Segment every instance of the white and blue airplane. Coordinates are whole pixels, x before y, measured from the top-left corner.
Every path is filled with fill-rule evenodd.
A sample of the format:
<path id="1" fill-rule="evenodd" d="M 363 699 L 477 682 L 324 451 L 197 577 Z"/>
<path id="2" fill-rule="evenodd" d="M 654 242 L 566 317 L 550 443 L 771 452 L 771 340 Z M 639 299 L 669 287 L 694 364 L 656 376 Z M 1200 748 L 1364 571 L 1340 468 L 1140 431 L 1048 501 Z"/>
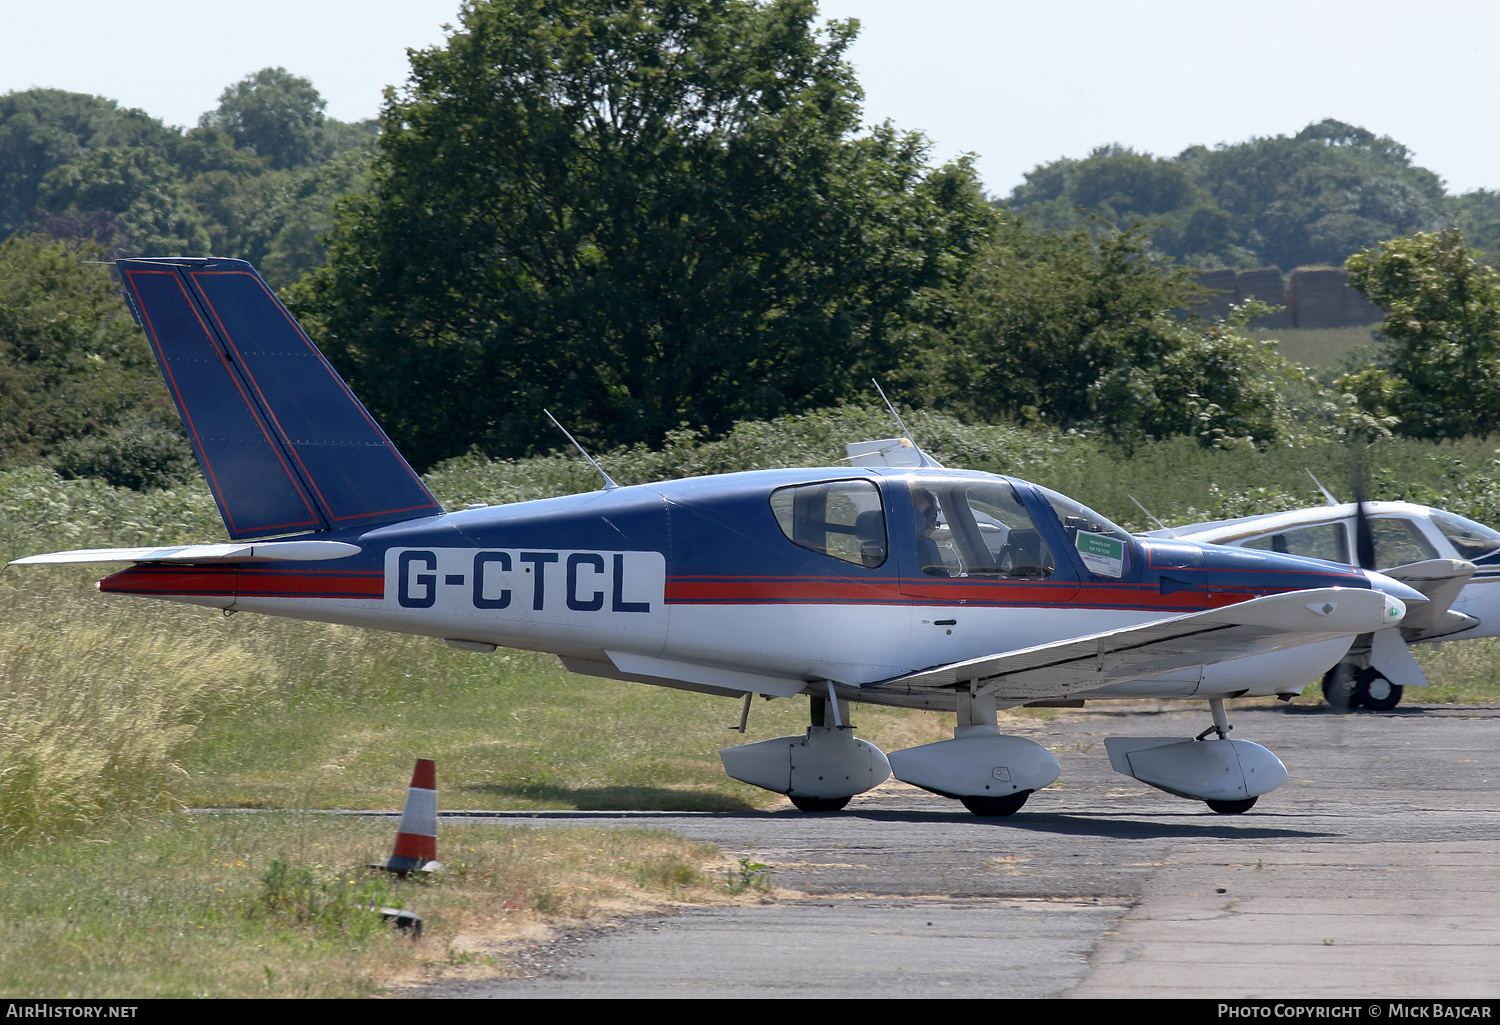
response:
<path id="1" fill-rule="evenodd" d="M 1147 535 L 1316 558 L 1340 564 L 1365 565 L 1420 590 L 1430 601 L 1419 609 L 1412 609 L 1400 625 L 1357 638 L 1346 657 L 1324 675 L 1321 687 L 1331 705 L 1385 711 L 1401 702 L 1405 687 L 1429 685 L 1425 673 L 1409 652 L 1409 645 L 1500 636 L 1500 532 L 1469 519 L 1432 507 L 1402 502 L 1339 503 L 1324 490 L 1327 505 L 1290 511 L 1153 530 Z"/>
<path id="2" fill-rule="evenodd" d="M 1057 760 L 1040 744 L 1000 732 L 996 710 L 1029 703 L 1162 697 L 1205 699 L 1212 723 L 1198 737 L 1108 738 L 1105 745 L 1115 770 L 1221 813 L 1241 813 L 1288 778 L 1280 759 L 1258 743 L 1230 738 L 1225 700 L 1293 691 L 1344 659 L 1356 637 L 1395 627 L 1426 602 L 1421 593 L 1380 573 L 1269 551 L 1133 536 L 1072 499 L 1015 478 L 935 467 L 839 467 L 759 471 L 619 487 L 554 499 L 446 512 L 249 264 L 223 258 L 119 260 L 126 296 L 150 342 L 224 520 L 229 543 L 64 552 L 21 559 L 17 563 L 131 562 L 99 583 L 101 591 L 436 637 L 461 650 L 487 653 L 501 646 L 555 653 L 573 672 L 742 698 L 746 717 L 753 696 L 811 699 L 807 732 L 724 749 L 721 760 L 732 777 L 787 796 L 803 811 L 835 811 L 893 775 L 986 815 L 1010 815 L 1061 773 Z M 849 707 L 861 702 L 957 713 L 953 739 L 888 754 L 854 736 Z"/>

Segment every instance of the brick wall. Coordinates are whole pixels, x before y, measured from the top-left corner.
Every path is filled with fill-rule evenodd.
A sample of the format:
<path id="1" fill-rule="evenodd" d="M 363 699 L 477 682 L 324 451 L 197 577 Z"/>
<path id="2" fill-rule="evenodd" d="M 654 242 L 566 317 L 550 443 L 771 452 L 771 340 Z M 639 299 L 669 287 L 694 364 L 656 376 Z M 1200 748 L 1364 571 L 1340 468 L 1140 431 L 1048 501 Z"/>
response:
<path id="1" fill-rule="evenodd" d="M 1230 305 L 1241 303 L 1253 298 L 1284 309 L 1277 313 L 1254 320 L 1250 327 L 1270 329 L 1297 328 L 1334 328 L 1379 323 L 1385 314 L 1348 286 L 1344 270 L 1303 268 L 1292 271 L 1284 285 L 1282 272 L 1276 267 L 1264 267 L 1246 271 L 1216 270 L 1200 273 L 1198 282 L 1216 293 L 1208 301 L 1193 311 L 1205 319 L 1228 315 Z"/>

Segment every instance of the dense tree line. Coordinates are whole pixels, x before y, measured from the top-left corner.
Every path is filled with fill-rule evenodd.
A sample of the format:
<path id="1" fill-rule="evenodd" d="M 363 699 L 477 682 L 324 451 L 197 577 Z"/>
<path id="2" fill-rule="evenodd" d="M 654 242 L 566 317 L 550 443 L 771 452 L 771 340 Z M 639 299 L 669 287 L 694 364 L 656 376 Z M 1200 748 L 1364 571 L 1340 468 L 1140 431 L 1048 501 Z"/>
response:
<path id="1" fill-rule="evenodd" d="M 216 108 L 204 114 L 198 126 L 184 132 L 106 98 L 39 88 L 0 96 L 0 238 L 35 231 L 53 238 L 98 243 L 109 255 L 228 255 L 251 259 L 278 287 L 296 280 L 323 259 L 319 239 L 331 226 L 334 199 L 361 187 L 375 140 L 374 124 L 345 124 L 324 116 L 325 102 L 310 82 L 279 68 L 267 68 L 225 89 Z"/>
<path id="2" fill-rule="evenodd" d="M 1101 147 L 1083 159 L 1060 159 L 1033 169 L 1005 202 L 1042 226 L 1087 230 L 1092 226 L 1146 223 L 1155 249 L 1201 267 L 1340 265 L 1350 256 L 1387 238 L 1457 227 L 1479 248 L 1500 252 L 1500 193 L 1481 190 L 1451 197 L 1436 174 L 1412 163 L 1410 151 L 1395 140 L 1331 119 L 1307 126 L 1295 135 L 1255 138 L 1242 143 L 1191 147 L 1172 158 L 1161 158 L 1117 146 Z"/>
<path id="3" fill-rule="evenodd" d="M 862 124 L 860 86 L 844 57 L 857 26 L 819 23 L 812 0 L 484 0 L 467 5 L 446 44 L 412 54 L 412 77 L 370 124 L 333 122 L 311 82 L 271 68 L 231 85 L 194 129 L 182 131 L 101 98 L 39 89 L 0 97 L 0 328 L 0 465 L 44 458 L 65 471 L 144 487 L 184 473 L 185 453 L 144 348 L 101 269 L 80 261 L 103 255 L 231 254 L 256 262 L 413 462 L 422 468 L 466 452 L 508 458 L 554 447 L 540 411 L 549 407 L 592 446 L 658 445 L 687 427 L 713 437 L 742 422 L 871 397 L 870 377 L 882 377 L 911 403 L 973 419 L 1098 432 L 1127 446 L 1183 434 L 1222 448 L 1397 430 L 1445 438 L 1500 427 L 1484 401 L 1449 417 L 1431 387 L 1460 374 L 1488 381 L 1500 295 L 1458 233 L 1421 234 L 1453 220 L 1500 232 L 1500 208 L 1479 192 L 1455 199 L 1396 142 L 1338 122 L 1164 160 L 1115 148 L 1038 168 L 1004 205 L 987 202 L 968 162 L 931 168 L 920 134 Z M 1396 236 L 1414 238 L 1353 260 L 1354 284 L 1392 314 L 1380 363 L 1329 392 L 1241 329 L 1252 309 L 1217 324 L 1182 315 L 1197 299 L 1193 264 L 1332 261 Z M 1415 298 L 1397 286 L 1427 281 Z"/>

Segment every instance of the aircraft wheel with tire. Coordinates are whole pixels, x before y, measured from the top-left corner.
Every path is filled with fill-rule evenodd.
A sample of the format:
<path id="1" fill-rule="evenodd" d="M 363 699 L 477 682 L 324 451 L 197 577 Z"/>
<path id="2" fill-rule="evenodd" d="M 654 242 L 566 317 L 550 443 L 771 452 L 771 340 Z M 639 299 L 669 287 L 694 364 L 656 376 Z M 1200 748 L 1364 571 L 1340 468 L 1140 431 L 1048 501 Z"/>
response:
<path id="1" fill-rule="evenodd" d="M 991 817 L 1007 816 L 1013 814 L 1025 804 L 1032 791 L 1026 790 L 1015 794 L 1003 797 L 973 796 L 964 796 L 959 798 L 962 804 L 972 813 L 980 816 Z"/>
<path id="2" fill-rule="evenodd" d="M 1336 665 L 1325 674 L 1322 680 L 1322 690 L 1326 701 L 1333 707 L 1343 709 L 1357 708 L 1360 703 L 1360 696 L 1358 680 L 1360 669 L 1355 665 L 1347 662 Z"/>
<path id="3" fill-rule="evenodd" d="M 833 812 L 841 810 L 850 803 L 851 797 L 833 798 L 820 798 L 792 795 L 788 795 L 795 807 L 804 812 Z"/>
<path id="4" fill-rule="evenodd" d="M 1356 679 L 1356 696 L 1358 703 L 1368 710 L 1377 711 L 1386 711 L 1395 708 L 1402 699 L 1404 687 L 1392 683 L 1374 668 L 1370 667 L 1361 672 Z"/>
<path id="5" fill-rule="evenodd" d="M 1259 797 L 1251 797 L 1246 799 L 1236 800 L 1207 800 L 1206 803 L 1211 810 L 1220 814 L 1241 814 L 1250 810 L 1256 803 Z"/>

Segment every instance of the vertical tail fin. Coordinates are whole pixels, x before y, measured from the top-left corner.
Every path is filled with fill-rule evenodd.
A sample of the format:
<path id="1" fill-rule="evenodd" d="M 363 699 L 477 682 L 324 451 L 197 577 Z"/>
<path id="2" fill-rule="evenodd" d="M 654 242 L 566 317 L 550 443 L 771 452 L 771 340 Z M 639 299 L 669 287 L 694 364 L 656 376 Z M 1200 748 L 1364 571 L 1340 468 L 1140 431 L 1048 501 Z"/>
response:
<path id="1" fill-rule="evenodd" d="M 358 527 L 442 513 L 441 506 L 250 264 L 230 259 L 154 258 L 117 261 L 132 311 L 145 330 L 231 537 L 236 540 L 306 530 Z"/>

